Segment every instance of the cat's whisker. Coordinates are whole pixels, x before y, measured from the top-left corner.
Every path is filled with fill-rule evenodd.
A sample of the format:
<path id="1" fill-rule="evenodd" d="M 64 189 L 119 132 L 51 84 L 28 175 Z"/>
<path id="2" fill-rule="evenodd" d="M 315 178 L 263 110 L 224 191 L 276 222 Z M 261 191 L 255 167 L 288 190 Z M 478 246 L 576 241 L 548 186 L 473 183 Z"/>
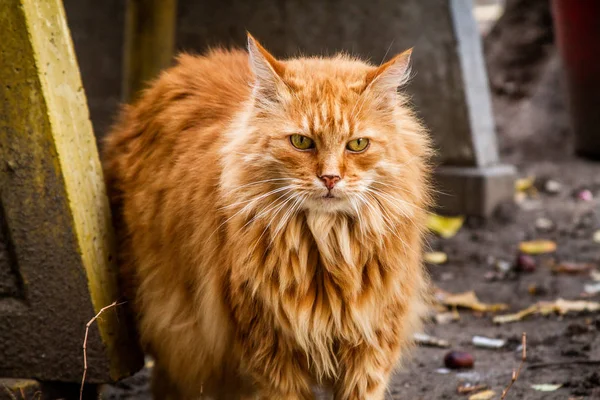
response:
<path id="1" fill-rule="evenodd" d="M 245 228 L 253 222 L 254 222 L 261 218 L 279 205 L 280 204 L 275 201 L 265 207 L 264 207 L 262 211 L 255 215 L 247 222 L 240 229 L 240 231 Z M 281 198 L 282 198 L 291 192 L 292 192 L 291 188 L 290 190 L 283 193 L 280 197 Z"/>
<path id="2" fill-rule="evenodd" d="M 224 221 L 212 232 L 208 239 L 209 241 L 217 231 L 234 218 L 240 214 L 247 211 L 252 207 L 253 203 L 261 200 L 269 195 L 273 195 L 282 191 L 284 191 L 279 189 L 287 189 L 287 191 L 293 191 L 293 186 L 288 184 L 288 187 L 279 188 L 270 192 L 266 193 L 262 195 L 257 198 L 249 199 L 250 203 L 247 204 Z M 284 194 L 286 193 L 288 192 L 284 192 Z"/>
<path id="3" fill-rule="evenodd" d="M 400 242 L 405 250 L 405 251 L 409 251 L 413 253 L 413 255 L 419 256 L 419 254 L 409 247 L 407 243 L 400 236 L 394 228 L 394 224 L 387 213 L 386 208 L 382 206 L 378 199 L 371 196 L 366 193 L 369 198 L 373 198 L 373 200 L 377 202 L 380 206 L 384 220 L 387 230 L 395 236 Z"/>
<path id="4" fill-rule="evenodd" d="M 285 214 L 280 223 L 277 227 L 276 230 L 272 236 L 276 238 L 279 233 L 295 215 L 300 208 L 301 205 L 308 195 L 307 194 L 303 195 L 295 195 L 296 201 L 292 205 L 286 214 Z M 272 244 L 272 240 L 270 244 Z"/>
<path id="5" fill-rule="evenodd" d="M 275 211 L 272 217 L 267 224 L 259 237 L 248 254 L 251 255 L 253 254 L 256 247 L 260 242 L 262 238 L 267 231 L 270 227 L 274 219 L 285 205 L 290 202 L 293 198 L 294 197 L 288 197 Z M 265 248 L 265 253 L 267 250 L 267 248 Z"/>
<path id="6" fill-rule="evenodd" d="M 219 208 L 219 210 L 233 208 L 242 204 L 250 203 L 259 201 L 266 197 L 270 196 L 270 195 L 278 193 L 285 190 L 290 189 L 290 190 L 295 189 L 295 185 L 291 184 L 293 185 L 288 185 L 274 189 L 270 191 L 249 199 L 234 203 Z"/>
<path id="7" fill-rule="evenodd" d="M 295 179 L 289 178 L 270 178 L 272 179 L 268 179 L 257 181 L 251 182 L 237 187 L 232 189 L 229 191 L 223 194 L 228 195 L 245 188 L 252 186 L 259 185 L 264 183 L 268 183 L 286 181 L 292 181 Z"/>
<path id="8" fill-rule="evenodd" d="M 372 193 L 375 197 L 379 196 L 391 203 L 391 204 L 396 206 L 397 211 L 405 218 L 410 219 L 410 215 L 403 207 L 409 206 L 413 206 L 412 204 L 401 199 L 395 197 L 385 192 L 371 188 L 365 188 L 365 192 Z"/>

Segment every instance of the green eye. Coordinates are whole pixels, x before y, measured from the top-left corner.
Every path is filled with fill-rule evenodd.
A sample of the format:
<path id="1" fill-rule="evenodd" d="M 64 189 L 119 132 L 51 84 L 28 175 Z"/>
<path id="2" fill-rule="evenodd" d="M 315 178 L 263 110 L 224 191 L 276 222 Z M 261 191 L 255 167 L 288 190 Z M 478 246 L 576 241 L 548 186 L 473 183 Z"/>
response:
<path id="1" fill-rule="evenodd" d="M 349 151 L 356 152 L 360 152 L 365 151 L 369 144 L 369 139 L 363 138 L 359 138 L 348 142 L 346 147 Z"/>
<path id="2" fill-rule="evenodd" d="M 315 147 L 314 142 L 313 140 L 305 136 L 297 134 L 294 134 L 290 136 L 290 141 L 292 145 L 296 148 L 300 150 L 306 150 L 311 149 Z"/>

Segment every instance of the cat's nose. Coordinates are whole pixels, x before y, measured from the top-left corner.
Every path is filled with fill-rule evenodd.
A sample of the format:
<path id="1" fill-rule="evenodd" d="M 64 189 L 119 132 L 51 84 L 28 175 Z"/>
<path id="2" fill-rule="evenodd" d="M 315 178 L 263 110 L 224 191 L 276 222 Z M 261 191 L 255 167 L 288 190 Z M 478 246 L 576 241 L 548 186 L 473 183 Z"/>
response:
<path id="1" fill-rule="evenodd" d="M 324 183 L 328 190 L 332 190 L 337 182 L 341 180 L 341 177 L 337 175 L 323 175 L 319 177 Z"/>

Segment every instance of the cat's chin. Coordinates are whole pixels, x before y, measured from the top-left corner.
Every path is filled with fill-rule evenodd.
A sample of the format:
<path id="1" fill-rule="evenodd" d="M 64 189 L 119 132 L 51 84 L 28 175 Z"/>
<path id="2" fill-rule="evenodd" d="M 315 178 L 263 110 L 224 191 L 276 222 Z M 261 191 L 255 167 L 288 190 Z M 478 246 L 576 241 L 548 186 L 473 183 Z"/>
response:
<path id="1" fill-rule="evenodd" d="M 322 196 L 313 198 L 307 201 L 306 208 L 311 211 L 315 212 L 328 213 L 332 213 L 347 212 L 351 209 L 350 204 L 347 199 L 339 197 Z"/>

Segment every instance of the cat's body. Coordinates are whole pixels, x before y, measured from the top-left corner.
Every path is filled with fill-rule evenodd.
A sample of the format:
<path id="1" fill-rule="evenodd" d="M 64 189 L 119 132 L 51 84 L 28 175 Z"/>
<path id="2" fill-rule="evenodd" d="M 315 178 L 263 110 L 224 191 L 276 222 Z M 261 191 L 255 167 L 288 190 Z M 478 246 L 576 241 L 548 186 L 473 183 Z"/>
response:
<path id="1" fill-rule="evenodd" d="M 126 109 L 104 146 L 105 172 L 117 223 L 120 246 L 120 263 L 137 318 L 142 342 L 156 359 L 154 390 L 156 398 L 192 399 L 204 394 L 219 399 L 308 399 L 314 384 L 330 385 L 337 400 L 382 399 L 389 376 L 400 357 L 410 346 L 413 332 L 419 327 L 427 283 L 421 264 L 422 229 L 428 197 L 426 188 L 428 147 L 425 134 L 394 89 L 405 77 L 408 58 L 405 53 L 378 69 L 348 58 L 277 61 L 250 38 L 250 59 L 244 51 L 214 51 L 203 57 L 181 56 L 178 65 L 162 75 L 136 104 Z"/>

